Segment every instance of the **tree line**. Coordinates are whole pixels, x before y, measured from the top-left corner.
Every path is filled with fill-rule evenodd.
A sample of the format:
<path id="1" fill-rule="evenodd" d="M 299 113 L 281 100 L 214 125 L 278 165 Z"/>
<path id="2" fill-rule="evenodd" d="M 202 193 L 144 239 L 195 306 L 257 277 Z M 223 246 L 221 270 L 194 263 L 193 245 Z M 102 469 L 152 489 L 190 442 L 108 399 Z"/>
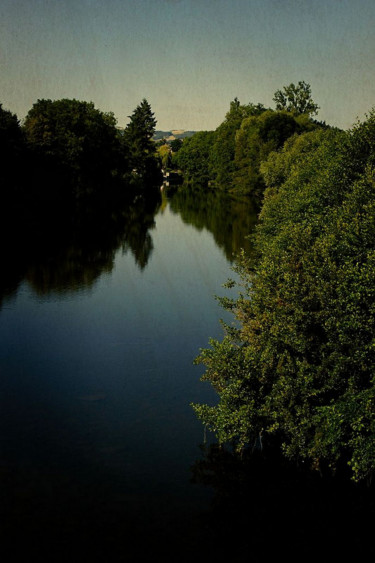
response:
<path id="1" fill-rule="evenodd" d="M 242 104 L 236 97 L 230 104 L 230 108 L 223 121 L 215 131 L 202 131 L 184 140 L 182 147 L 173 156 L 172 163 L 182 171 L 187 182 L 192 183 L 209 184 L 220 189 L 252 195 L 255 200 L 261 200 L 265 187 L 263 176 L 260 171 L 260 166 L 270 153 L 281 148 L 286 140 L 293 135 L 326 127 L 325 123 L 316 121 L 313 116 L 317 114 L 319 107 L 312 99 L 310 85 L 301 80 L 297 85 L 293 84 L 275 92 L 274 99 L 276 105 L 275 109 L 267 108 L 262 104 Z"/>
<path id="2" fill-rule="evenodd" d="M 253 164 L 249 164 L 257 178 L 252 185 L 264 185 L 263 203 L 254 237 L 255 253 L 250 257 L 244 252 L 238 257 L 235 268 L 240 282 L 229 280 L 227 286 L 237 290 L 233 299 L 220 299 L 222 306 L 233 313 L 233 323 L 225 325 L 223 340 L 211 340 L 208 348 L 202 350 L 197 360 L 207 368 L 202 378 L 211 382 L 219 397 L 216 405 L 192 405 L 205 425 L 214 432 L 220 443 L 231 443 L 236 451 L 273 444 L 291 459 L 303 461 L 320 470 L 348 472 L 354 480 L 371 479 L 375 466 L 375 110 L 350 130 L 343 131 L 314 124 L 307 114 L 290 111 L 287 92 L 279 103 L 287 106 L 271 112 L 258 107 L 257 114 L 238 119 L 234 135 L 228 118 L 218 130 L 228 132 L 228 150 L 222 152 L 227 157 L 227 168 L 222 168 L 229 183 L 240 174 L 238 155 L 254 154 Z M 210 154 L 218 154 L 219 146 L 215 146 L 215 133 L 202 133 L 214 140 Z M 231 108 L 231 115 L 249 110 L 236 103 Z M 292 131 L 291 135 L 262 135 L 266 131 Z M 248 170 L 241 170 L 246 182 L 252 177 Z M 277 122 L 277 128 L 265 126 Z M 292 132 L 303 124 L 305 129 Z"/>
<path id="3" fill-rule="evenodd" d="M 34 104 L 21 125 L 16 115 L 0 106 L 0 148 L 2 159 L 0 174 L 3 208 L 10 204 L 18 206 L 24 201 L 35 211 L 41 207 L 53 209 L 74 205 L 83 200 L 98 200 L 105 202 L 115 197 L 133 197 L 135 193 L 146 193 L 154 190 L 161 182 L 160 166 L 152 139 L 156 123 L 150 104 L 144 99 L 135 109 L 126 128 L 122 131 L 118 128 L 113 114 L 100 111 L 90 102 L 68 99 L 55 100 L 41 99 Z"/>

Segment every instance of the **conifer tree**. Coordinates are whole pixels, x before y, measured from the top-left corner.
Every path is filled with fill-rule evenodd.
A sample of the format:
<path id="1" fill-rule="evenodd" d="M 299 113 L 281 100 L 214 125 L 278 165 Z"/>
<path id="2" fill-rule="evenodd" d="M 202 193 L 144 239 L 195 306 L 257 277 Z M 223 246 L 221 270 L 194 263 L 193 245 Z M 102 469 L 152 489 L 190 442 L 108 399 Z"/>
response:
<path id="1" fill-rule="evenodd" d="M 155 145 L 152 139 L 155 131 L 156 121 L 150 105 L 146 99 L 143 99 L 130 116 L 130 121 L 125 130 L 124 135 L 125 142 L 129 152 L 131 168 L 135 177 L 143 181 L 156 181 L 159 175 L 158 164 L 155 152 Z"/>

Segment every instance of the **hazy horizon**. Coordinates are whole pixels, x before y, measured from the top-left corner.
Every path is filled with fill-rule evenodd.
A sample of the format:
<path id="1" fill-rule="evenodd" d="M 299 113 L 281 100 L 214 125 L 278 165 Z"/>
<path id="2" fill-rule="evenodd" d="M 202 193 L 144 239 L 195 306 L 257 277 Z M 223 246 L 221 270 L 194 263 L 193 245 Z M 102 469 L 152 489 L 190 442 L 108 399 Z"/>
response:
<path id="1" fill-rule="evenodd" d="M 311 85 L 313 99 L 321 107 L 317 118 L 344 129 L 351 127 L 358 118 L 362 119 L 375 104 L 375 84 L 373 70 L 375 50 L 375 2 L 371 0 L 191 0 L 79 0 L 0 0 L 0 102 L 22 120 L 38 98 L 74 98 L 93 102 L 102 111 L 113 111 L 120 127 L 127 125 L 128 117 L 144 97 L 149 101 L 156 118 L 158 130 L 213 130 L 222 122 L 232 100 L 237 96 L 242 103 L 261 103 L 274 108 L 273 96 L 276 90 L 302 79 Z"/>

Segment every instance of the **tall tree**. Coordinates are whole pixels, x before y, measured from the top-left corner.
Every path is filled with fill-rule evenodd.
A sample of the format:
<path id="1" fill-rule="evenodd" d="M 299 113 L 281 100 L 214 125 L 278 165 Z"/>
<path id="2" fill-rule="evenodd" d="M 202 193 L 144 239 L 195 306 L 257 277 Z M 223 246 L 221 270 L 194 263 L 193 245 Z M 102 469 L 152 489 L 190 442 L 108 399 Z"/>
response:
<path id="1" fill-rule="evenodd" d="M 199 131 L 190 137 L 185 139 L 181 148 L 174 156 L 174 161 L 178 168 L 182 170 L 188 182 L 194 182 L 198 184 L 205 184 L 211 179 L 211 152 L 216 133 L 212 131 Z"/>
<path id="2" fill-rule="evenodd" d="M 239 100 L 236 97 L 230 104 L 230 108 L 223 123 L 216 129 L 216 136 L 213 144 L 211 158 L 213 179 L 218 186 L 224 189 L 229 189 L 232 185 L 235 166 L 234 160 L 235 158 L 235 141 L 236 133 L 240 127 L 243 120 L 248 117 L 259 115 L 266 110 L 262 104 L 251 104 L 241 105 Z"/>
<path id="3" fill-rule="evenodd" d="M 239 130 L 236 132 L 235 147 L 235 164 L 236 168 L 234 175 L 236 190 L 245 193 L 249 193 L 257 199 L 261 199 L 265 186 L 264 182 L 260 169 L 260 164 L 267 159 L 270 152 L 279 149 L 290 136 L 303 130 L 295 117 L 287 111 L 276 111 L 268 110 L 257 116 L 254 116 L 244 119 Z"/>
<path id="4" fill-rule="evenodd" d="M 277 110 L 284 110 L 299 114 L 317 115 L 319 107 L 312 99 L 311 94 L 311 86 L 303 81 L 298 81 L 297 87 L 293 82 L 288 86 L 283 87 L 283 90 L 278 90 L 275 92 L 273 100 L 275 101 Z"/>
<path id="5" fill-rule="evenodd" d="M 149 102 L 144 98 L 130 116 L 130 121 L 125 130 L 124 135 L 124 140 L 129 152 L 130 162 L 134 177 L 142 181 L 155 181 L 160 179 L 160 172 L 156 155 L 155 144 L 152 139 L 155 131 L 156 121 Z"/>

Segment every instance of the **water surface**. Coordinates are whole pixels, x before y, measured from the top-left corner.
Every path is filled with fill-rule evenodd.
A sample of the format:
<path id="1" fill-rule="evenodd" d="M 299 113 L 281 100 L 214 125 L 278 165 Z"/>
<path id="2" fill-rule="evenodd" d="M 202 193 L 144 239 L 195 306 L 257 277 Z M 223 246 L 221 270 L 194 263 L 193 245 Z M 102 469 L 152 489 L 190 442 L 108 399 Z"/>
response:
<path id="1" fill-rule="evenodd" d="M 200 348 L 207 345 L 209 337 L 221 337 L 219 319 L 225 316 L 213 296 L 226 294 L 222 285 L 232 273 L 230 267 L 233 256 L 246 242 L 256 217 L 249 202 L 211 192 L 201 194 L 181 191 L 154 204 L 135 203 L 114 221 L 93 219 L 77 228 L 22 234 L 13 246 L 9 240 L 0 319 L 0 468 L 2 480 L 2 531 L 14 548 L 14 562 L 21 556 L 19 550 L 37 554 L 40 560 L 71 560 L 71 550 L 96 556 L 98 560 L 123 561 L 133 552 L 154 553 L 176 545 L 190 553 L 206 529 L 200 520 L 212 497 L 212 490 L 192 481 L 191 465 L 202 456 L 199 446 L 204 440 L 203 429 L 190 406 L 191 402 L 216 402 L 212 387 L 199 381 L 202 369 L 192 363 Z"/>
<path id="2" fill-rule="evenodd" d="M 269 444 L 261 451 L 249 448 L 241 458 L 216 445 L 212 436 L 206 436 L 189 403 L 193 402 L 215 403 L 216 397 L 209 384 L 200 382 L 203 367 L 192 364 L 201 347 L 207 346 L 209 337 L 221 337 L 220 317 L 228 321 L 213 295 L 226 295 L 222 285 L 233 273 L 230 268 L 234 255 L 243 246 L 251 252 L 246 236 L 252 232 L 256 216 L 249 201 L 217 192 L 180 189 L 153 201 L 140 199 L 114 212 L 92 209 L 73 217 L 53 217 L 31 228 L 16 217 L 4 227 L 0 243 L 3 270 L 0 285 L 0 501 L 2 554 L 5 562 L 112 562 L 152 560 L 177 561 L 271 561 L 283 554 L 289 561 L 366 559 L 374 554 L 373 529 L 375 518 L 375 489 L 327 474 L 323 477 L 301 464 L 290 464 Z"/>

